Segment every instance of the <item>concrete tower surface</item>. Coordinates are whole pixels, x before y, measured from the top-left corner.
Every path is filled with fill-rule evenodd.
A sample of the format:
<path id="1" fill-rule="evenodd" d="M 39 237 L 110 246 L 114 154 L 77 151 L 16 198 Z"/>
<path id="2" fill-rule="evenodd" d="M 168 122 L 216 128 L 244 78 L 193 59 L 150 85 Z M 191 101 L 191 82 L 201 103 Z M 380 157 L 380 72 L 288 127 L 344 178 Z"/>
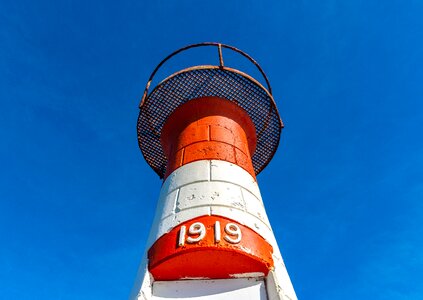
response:
<path id="1" fill-rule="evenodd" d="M 203 43 L 188 46 L 174 52 L 163 60 L 153 72 L 147 84 L 140 106 L 140 112 L 137 127 L 139 144 L 146 161 L 163 180 L 155 217 L 146 248 L 130 300 L 165 299 L 273 299 L 297 299 L 268 219 L 257 182 L 256 175 L 269 163 L 277 148 L 283 124 L 279 116 L 267 78 L 259 65 L 247 54 L 233 47 L 217 43 Z M 161 82 L 149 94 L 149 87 L 158 69 L 176 54 L 195 47 L 216 47 L 220 64 L 195 66 L 175 73 Z M 267 84 L 267 88 L 249 75 L 224 65 L 222 49 L 231 50 L 245 57 L 257 67 Z"/>

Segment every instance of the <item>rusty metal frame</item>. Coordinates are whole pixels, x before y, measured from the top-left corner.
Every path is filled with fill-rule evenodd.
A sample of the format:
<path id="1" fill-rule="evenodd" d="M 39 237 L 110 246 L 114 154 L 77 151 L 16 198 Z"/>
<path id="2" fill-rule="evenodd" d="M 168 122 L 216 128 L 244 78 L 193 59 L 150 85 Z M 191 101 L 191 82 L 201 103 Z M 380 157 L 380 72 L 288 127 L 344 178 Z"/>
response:
<path id="1" fill-rule="evenodd" d="M 164 172 L 163 167 L 158 168 L 157 162 L 153 162 L 152 158 L 162 160 L 162 166 L 166 159 L 162 153 L 151 153 L 151 151 L 157 152 L 157 143 L 160 139 L 160 135 L 161 127 L 157 128 L 151 122 L 158 117 L 152 116 L 148 109 L 147 101 L 154 93 L 164 85 L 174 80 L 178 80 L 179 76 L 193 72 L 208 72 L 212 71 L 227 72 L 243 78 L 266 94 L 266 98 L 269 104 L 269 110 L 264 121 L 264 125 L 257 133 L 258 140 L 260 140 L 261 135 L 268 130 L 272 130 L 271 135 L 277 134 L 277 140 L 273 139 L 270 145 L 262 145 L 261 147 L 270 146 L 272 149 L 271 153 L 266 154 L 265 157 L 259 159 L 260 163 L 254 167 L 257 174 L 263 170 L 271 160 L 275 153 L 279 143 L 281 130 L 284 126 L 279 114 L 271 92 L 271 87 L 266 75 L 258 63 L 250 56 L 244 52 L 234 47 L 219 43 L 207 42 L 187 46 L 179 49 L 169 55 L 159 63 L 150 76 L 145 88 L 142 98 L 139 105 L 140 113 L 137 124 L 138 140 L 141 151 L 145 159 L 162 179 Z M 189 49 L 203 46 L 210 46 L 217 47 L 219 60 L 219 65 L 203 65 L 190 67 L 174 73 L 163 80 L 149 93 L 151 83 L 157 72 L 163 65 L 167 61 L 177 54 Z M 262 75 L 267 85 L 267 89 L 258 81 L 249 75 L 241 71 L 224 66 L 222 48 L 226 48 L 234 51 L 245 57 L 256 66 Z M 149 134 L 150 138 L 146 140 L 145 126 L 148 125 L 143 122 L 148 122 Z M 275 117 L 277 117 L 279 131 L 275 133 Z M 273 116 L 273 129 L 268 129 L 269 122 Z M 258 110 L 254 108 L 250 108 L 250 112 Z M 143 110 L 146 105 L 147 107 L 143 114 Z M 144 126 L 144 130 L 141 130 L 142 125 Z M 256 125 L 256 130 L 260 129 Z"/>
<path id="2" fill-rule="evenodd" d="M 256 66 L 259 71 L 262 75 L 266 83 L 268 92 L 272 95 L 272 91 L 269 80 L 260 65 L 249 55 L 241 50 L 229 45 L 224 44 L 215 42 L 204 42 L 202 43 L 192 44 L 181 48 L 177 50 L 170 54 L 159 63 L 156 67 L 151 74 L 147 83 L 141 100 L 139 106 L 141 108 L 148 94 L 148 90 L 155 75 L 162 65 L 171 58 L 180 53 L 189 49 L 194 48 L 208 46 L 214 46 L 218 47 L 219 59 L 219 63 L 220 67 L 224 67 L 223 61 L 222 48 L 226 48 L 234 51 L 240 54 L 245 57 Z"/>

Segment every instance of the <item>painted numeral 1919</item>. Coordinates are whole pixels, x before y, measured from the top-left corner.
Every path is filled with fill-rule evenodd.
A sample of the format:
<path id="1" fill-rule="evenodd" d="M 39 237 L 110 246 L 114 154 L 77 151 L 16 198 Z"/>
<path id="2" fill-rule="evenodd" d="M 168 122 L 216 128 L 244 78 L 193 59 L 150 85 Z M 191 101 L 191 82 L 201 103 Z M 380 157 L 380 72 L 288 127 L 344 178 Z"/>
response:
<path id="1" fill-rule="evenodd" d="M 185 245 L 185 242 L 189 244 L 193 244 L 198 242 L 202 240 L 206 235 L 206 228 L 204 224 L 200 222 L 195 222 L 189 226 L 188 231 L 185 225 L 181 226 L 179 233 L 178 240 L 178 245 L 181 246 Z M 237 224 L 231 223 L 227 223 L 224 228 L 224 234 L 223 239 L 228 242 L 232 244 L 236 244 L 240 242 L 242 238 L 241 228 Z M 221 225 L 219 221 L 216 221 L 213 227 L 214 235 L 214 239 L 215 243 L 220 243 L 222 238 Z"/>

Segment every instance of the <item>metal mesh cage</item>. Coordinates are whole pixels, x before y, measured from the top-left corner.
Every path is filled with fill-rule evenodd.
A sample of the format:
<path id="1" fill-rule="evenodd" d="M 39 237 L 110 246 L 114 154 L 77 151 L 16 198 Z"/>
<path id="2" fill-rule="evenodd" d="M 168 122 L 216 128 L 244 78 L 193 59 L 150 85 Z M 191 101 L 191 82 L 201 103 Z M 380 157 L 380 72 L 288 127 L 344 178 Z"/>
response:
<path id="1" fill-rule="evenodd" d="M 221 66 L 196 66 L 176 73 L 159 83 L 150 94 L 146 95 L 141 104 L 137 127 L 139 146 L 147 162 L 162 179 L 166 171 L 167 160 L 160 143 L 161 130 L 168 116 L 180 105 L 190 100 L 207 96 L 214 96 L 226 99 L 236 103 L 249 114 L 255 126 L 257 137 L 257 145 L 256 150 L 252 157 L 253 166 L 256 174 L 262 171 L 272 158 L 278 146 L 281 132 L 283 125 L 271 94 L 257 81 L 248 75 L 237 70 Z"/>

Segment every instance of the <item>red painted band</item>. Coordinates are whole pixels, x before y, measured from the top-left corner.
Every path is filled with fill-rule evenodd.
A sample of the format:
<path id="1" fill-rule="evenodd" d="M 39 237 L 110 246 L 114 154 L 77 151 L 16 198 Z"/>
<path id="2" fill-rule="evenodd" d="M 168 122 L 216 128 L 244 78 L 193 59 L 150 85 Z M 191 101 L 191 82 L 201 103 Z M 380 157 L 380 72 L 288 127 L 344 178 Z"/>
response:
<path id="1" fill-rule="evenodd" d="M 255 178 L 255 174 L 251 159 L 256 147 L 256 134 L 254 125 L 247 112 L 236 104 L 228 100 L 215 97 L 204 97 L 188 101 L 179 107 L 170 115 L 162 129 L 161 138 L 161 142 L 168 161 L 165 178 L 176 169 L 188 163 L 199 160 L 210 159 L 224 160 L 238 165 L 246 170 Z"/>
<path id="2" fill-rule="evenodd" d="M 236 277 L 236 274 L 259 273 L 265 276 L 273 266 L 272 254 L 273 250 L 272 246 L 257 233 L 251 229 L 232 220 L 218 216 L 202 216 L 183 223 L 173 229 L 158 239 L 148 251 L 149 270 L 155 280 L 173 280 L 193 278 L 203 278 L 220 279 Z M 195 233 L 188 232 L 192 226 Z M 201 229 L 199 224 L 203 224 L 205 228 Z M 218 229 L 215 222 L 219 223 Z M 220 236 L 215 236 L 218 231 Z"/>

